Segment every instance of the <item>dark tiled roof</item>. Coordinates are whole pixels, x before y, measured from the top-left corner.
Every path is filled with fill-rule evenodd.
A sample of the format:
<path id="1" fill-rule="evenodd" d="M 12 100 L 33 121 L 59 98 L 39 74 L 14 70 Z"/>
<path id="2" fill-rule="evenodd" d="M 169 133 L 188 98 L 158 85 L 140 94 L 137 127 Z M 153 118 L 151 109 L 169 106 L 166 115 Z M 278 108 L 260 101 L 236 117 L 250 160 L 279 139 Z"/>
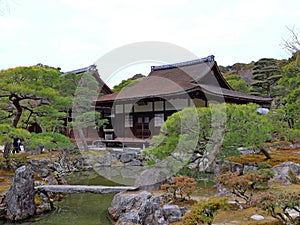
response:
<path id="1" fill-rule="evenodd" d="M 100 88 L 100 92 L 105 95 L 113 93 L 112 91 L 101 78 L 97 70 L 95 65 L 91 65 L 91 66 L 86 67 L 70 71 L 66 72 L 61 75 L 64 75 L 70 73 L 80 74 L 83 73 L 90 71 L 93 72 L 93 76 L 94 76 L 98 83 Z"/>
<path id="2" fill-rule="evenodd" d="M 108 95 L 102 96 L 97 100 L 100 102 L 136 100 L 146 98 L 160 97 L 164 98 L 172 95 L 183 94 L 198 90 L 211 95 L 223 96 L 228 99 L 234 99 L 252 102 L 270 102 L 270 99 L 243 94 L 232 90 L 219 71 L 217 64 L 214 60 L 213 56 L 186 62 L 152 67 L 149 75 L 141 80 L 140 82 L 119 92 Z"/>
<path id="3" fill-rule="evenodd" d="M 203 58 L 198 59 L 184 62 L 177 63 L 164 65 L 158 66 L 151 66 L 151 71 L 159 70 L 168 69 L 179 67 L 187 66 L 201 63 L 206 62 L 210 62 L 214 61 L 214 57 L 215 56 L 211 55 L 210 56 Z"/>
<path id="4" fill-rule="evenodd" d="M 89 67 L 85 67 L 83 68 L 82 68 L 70 71 L 63 73 L 63 75 L 70 73 L 80 74 L 81 73 L 87 72 L 89 69 Z"/>
<path id="5" fill-rule="evenodd" d="M 247 94 L 232 90 L 230 90 L 213 86 L 207 85 L 198 85 L 202 90 L 204 93 L 214 95 L 220 96 L 224 96 L 225 99 L 228 98 L 240 100 L 243 100 L 251 102 L 271 102 L 272 100 L 272 98 L 268 98 L 257 96 Z"/>

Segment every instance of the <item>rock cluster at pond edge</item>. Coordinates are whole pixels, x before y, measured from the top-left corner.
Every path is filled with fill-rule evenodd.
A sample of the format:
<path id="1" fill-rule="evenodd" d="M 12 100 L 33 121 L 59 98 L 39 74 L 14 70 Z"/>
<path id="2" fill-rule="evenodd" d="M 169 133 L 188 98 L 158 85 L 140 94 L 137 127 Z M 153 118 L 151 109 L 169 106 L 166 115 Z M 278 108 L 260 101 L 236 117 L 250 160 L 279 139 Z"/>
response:
<path id="1" fill-rule="evenodd" d="M 172 205 L 164 204 L 163 197 L 164 199 L 164 194 L 154 195 L 146 191 L 135 193 L 118 193 L 114 198 L 109 209 L 109 213 L 110 217 L 120 225 L 146 224 L 159 225 L 166 225 L 175 222 L 180 221 L 187 210 L 185 207 L 180 207 L 176 205 Z"/>

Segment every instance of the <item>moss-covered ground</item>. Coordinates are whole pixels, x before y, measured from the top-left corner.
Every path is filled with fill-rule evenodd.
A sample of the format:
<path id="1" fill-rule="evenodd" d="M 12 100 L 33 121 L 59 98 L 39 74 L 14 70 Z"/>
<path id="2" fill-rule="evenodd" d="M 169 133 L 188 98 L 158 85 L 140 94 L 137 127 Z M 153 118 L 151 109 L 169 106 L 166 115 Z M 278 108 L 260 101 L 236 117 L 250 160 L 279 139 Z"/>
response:
<path id="1" fill-rule="evenodd" d="M 282 224 L 271 216 L 266 212 L 262 210 L 257 207 L 251 207 L 244 209 L 240 209 L 233 201 L 229 196 L 228 202 L 230 202 L 229 206 L 227 210 L 220 210 L 213 220 L 213 224 L 218 225 L 280 225 Z M 284 162 L 292 161 L 290 162 L 300 163 L 300 148 L 293 148 L 285 147 L 288 145 L 280 146 L 280 145 L 276 147 L 276 143 L 274 147 L 270 143 L 270 151 L 271 159 L 267 160 L 263 154 L 246 154 L 239 157 L 230 157 L 225 160 L 233 161 L 241 164 L 251 162 L 259 164 L 267 164 L 273 166 L 277 166 Z M 300 195 L 300 184 L 284 185 L 277 183 L 270 183 L 270 188 L 265 191 L 270 191 L 274 193 L 278 192 L 286 192 L 295 193 L 296 195 Z M 193 198 L 198 201 L 204 200 L 208 198 L 210 193 L 212 197 L 217 192 L 212 188 L 200 188 L 194 193 Z M 256 214 L 263 216 L 265 220 L 258 221 L 251 219 L 251 215 L 252 216 Z M 181 222 L 171 224 L 174 225 L 182 225 L 184 224 Z M 190 204 L 187 204 L 186 207 L 190 209 Z"/>

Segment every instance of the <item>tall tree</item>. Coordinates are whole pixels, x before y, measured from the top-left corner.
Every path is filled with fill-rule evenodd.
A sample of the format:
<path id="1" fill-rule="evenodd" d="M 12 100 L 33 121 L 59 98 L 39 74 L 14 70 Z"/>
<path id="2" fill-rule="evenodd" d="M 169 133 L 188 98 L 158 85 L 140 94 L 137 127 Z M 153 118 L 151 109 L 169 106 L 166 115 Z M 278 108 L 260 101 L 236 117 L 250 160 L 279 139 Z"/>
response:
<path id="1" fill-rule="evenodd" d="M 40 65 L 35 66 L 25 67 L 19 67 L 0 71 L 0 97 L 6 104 L 7 108 L 3 110 L 8 110 L 12 111 L 8 116 L 12 118 L 11 122 L 11 126 L 17 128 L 22 116 L 25 111 L 29 111 L 35 114 L 39 114 L 36 109 L 44 106 L 49 105 L 56 100 L 58 100 L 57 96 L 57 92 L 54 88 L 56 82 L 60 74 L 59 70 L 46 66 Z"/>
<path id="2" fill-rule="evenodd" d="M 235 152 L 238 147 L 251 147 L 259 149 L 268 158 L 270 157 L 264 149 L 262 145 L 270 136 L 272 128 L 269 121 L 268 115 L 260 115 L 255 110 L 260 106 L 253 104 L 244 105 L 224 104 L 212 104 L 211 107 L 191 108 L 187 108 L 170 116 L 161 128 L 161 133 L 153 138 L 151 144 L 143 153 L 145 157 L 156 162 L 170 158 L 176 159 L 182 165 L 186 163 L 200 159 L 199 169 L 206 169 L 209 165 L 213 164 L 218 156 L 225 157 Z"/>
<path id="3" fill-rule="evenodd" d="M 284 86 L 284 96 L 281 101 L 283 105 L 283 110 L 284 108 L 286 118 L 288 122 L 290 128 L 296 128 L 300 130 L 300 120 L 299 122 L 300 114 L 300 52 L 299 52 L 295 54 L 297 59 L 291 62 L 283 68 L 283 75 L 281 79 L 280 78 L 279 83 L 283 88 Z"/>
<path id="4" fill-rule="evenodd" d="M 79 81 L 74 94 L 72 113 L 72 123 L 69 123 L 73 126 L 76 136 L 76 131 L 78 134 L 78 138 L 79 138 L 83 148 L 86 151 L 88 151 L 88 148 L 85 136 L 83 130 L 87 128 L 97 129 L 105 125 L 107 121 L 106 119 L 101 119 L 101 114 L 98 112 L 91 106 L 98 96 L 99 92 L 99 87 L 97 81 L 93 75 L 93 71 L 89 71 L 83 74 L 82 74 Z"/>
<path id="5" fill-rule="evenodd" d="M 254 66 L 252 70 L 253 78 L 254 81 L 251 84 L 251 89 L 250 87 L 251 94 L 269 97 L 273 97 L 273 93 L 271 93 L 272 88 L 277 85 L 277 81 L 281 78 L 281 72 L 279 68 L 278 67 L 276 60 L 271 58 L 262 58 L 254 64 Z"/>
<path id="6" fill-rule="evenodd" d="M 65 115 L 59 111 L 63 104 L 64 100 L 57 95 L 58 94 L 55 89 L 56 83 L 61 73 L 58 69 L 40 64 L 39 65 L 27 67 L 18 67 L 0 71 L 0 104 L 1 124 L 10 126 L 15 129 L 21 128 L 28 129 L 30 123 L 34 123 L 39 124 L 45 131 L 49 130 L 53 131 L 54 127 L 52 126 L 58 127 L 62 126 L 62 122 L 57 122 L 60 117 Z M 6 158 L 9 154 L 9 142 L 5 142 L 6 154 Z M 43 119 L 43 117 L 47 117 L 47 119 Z"/>

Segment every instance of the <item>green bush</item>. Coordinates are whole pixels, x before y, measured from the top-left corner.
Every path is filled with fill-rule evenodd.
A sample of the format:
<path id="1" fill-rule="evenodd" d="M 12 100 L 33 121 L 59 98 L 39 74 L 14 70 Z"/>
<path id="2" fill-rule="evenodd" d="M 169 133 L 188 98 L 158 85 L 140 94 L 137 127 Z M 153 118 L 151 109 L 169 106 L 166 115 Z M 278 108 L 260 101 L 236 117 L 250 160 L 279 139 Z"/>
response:
<path id="1" fill-rule="evenodd" d="M 53 132 L 45 132 L 43 133 L 33 133 L 30 139 L 27 140 L 24 144 L 25 148 L 30 150 L 31 149 L 42 149 L 44 148 L 50 150 L 56 150 L 61 149 L 63 150 L 73 148 L 74 146 L 67 137 L 61 134 Z"/>
<path id="2" fill-rule="evenodd" d="M 182 157 L 177 160 L 184 164 L 189 162 L 191 156 L 196 153 L 208 159 L 209 164 L 218 156 L 223 158 L 233 154 L 238 155 L 237 147 L 260 147 L 265 141 L 270 139 L 272 128 L 268 115 L 260 115 L 255 111 L 259 106 L 255 104 L 242 105 L 226 104 L 211 104 L 210 107 L 191 108 L 187 108 L 170 116 L 161 128 L 161 133 L 153 138 L 151 144 L 142 154 L 146 159 L 156 161 L 164 160 L 168 158 L 176 158 L 176 154 Z"/>
<path id="3" fill-rule="evenodd" d="M 27 160 L 27 154 L 14 154 L 16 155 L 11 155 L 7 157 L 9 158 L 0 157 L 0 168 L 4 169 L 8 169 L 17 168 L 26 164 Z"/>
<path id="4" fill-rule="evenodd" d="M 298 129 L 287 129 L 285 133 L 285 136 L 286 140 L 292 143 L 293 143 L 298 139 L 300 139 L 300 130 Z"/>
<path id="5" fill-rule="evenodd" d="M 215 199 L 206 200 L 197 202 L 193 207 L 192 205 L 191 211 L 185 214 L 183 220 L 183 224 L 186 225 L 192 225 L 207 224 L 211 225 L 213 221 L 214 218 L 217 214 L 220 209 L 226 210 L 227 209 L 226 198 L 213 198 Z"/>

